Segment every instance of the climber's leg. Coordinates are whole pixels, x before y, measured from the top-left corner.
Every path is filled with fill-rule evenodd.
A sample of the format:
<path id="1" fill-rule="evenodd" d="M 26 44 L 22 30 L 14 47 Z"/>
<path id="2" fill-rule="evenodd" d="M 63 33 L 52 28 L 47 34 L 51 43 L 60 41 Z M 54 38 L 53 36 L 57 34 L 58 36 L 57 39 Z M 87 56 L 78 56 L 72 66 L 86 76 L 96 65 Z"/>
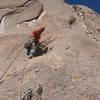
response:
<path id="1" fill-rule="evenodd" d="M 34 57 L 36 53 L 36 47 L 34 42 L 32 45 L 32 47 L 30 51 L 30 58 Z"/>
<path id="2" fill-rule="evenodd" d="M 30 55 L 31 48 L 27 48 L 27 55 Z"/>

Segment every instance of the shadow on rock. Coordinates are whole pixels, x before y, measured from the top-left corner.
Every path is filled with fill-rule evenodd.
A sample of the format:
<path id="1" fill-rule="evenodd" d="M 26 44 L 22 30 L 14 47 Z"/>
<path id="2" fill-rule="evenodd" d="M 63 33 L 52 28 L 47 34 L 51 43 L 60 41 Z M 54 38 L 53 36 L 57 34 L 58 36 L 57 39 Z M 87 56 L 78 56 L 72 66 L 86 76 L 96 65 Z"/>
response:
<path id="1" fill-rule="evenodd" d="M 37 57 L 47 53 L 48 51 L 48 47 L 43 48 L 39 47 L 37 47 L 36 50 L 35 57 Z"/>

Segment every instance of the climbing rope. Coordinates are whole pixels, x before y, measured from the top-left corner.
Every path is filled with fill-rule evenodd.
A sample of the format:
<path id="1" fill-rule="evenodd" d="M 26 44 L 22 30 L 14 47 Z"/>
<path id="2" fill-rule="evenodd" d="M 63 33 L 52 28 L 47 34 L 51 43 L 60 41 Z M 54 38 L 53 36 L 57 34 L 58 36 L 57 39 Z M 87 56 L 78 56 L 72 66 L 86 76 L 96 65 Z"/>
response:
<path id="1" fill-rule="evenodd" d="M 7 57 L 7 60 L 10 56 L 17 48 L 18 47 L 22 46 L 23 42 L 22 41 L 20 45 L 16 45 L 10 52 Z M 24 41 L 25 41 L 25 40 L 24 39 Z"/>
<path id="2" fill-rule="evenodd" d="M 12 53 L 16 50 L 17 46 L 17 44 L 11 51 L 8 55 L 7 58 L 8 59 Z"/>
<path id="3" fill-rule="evenodd" d="M 25 63 L 22 73 L 21 81 L 20 90 L 20 100 L 21 100 L 22 96 L 22 93 L 23 91 L 22 92 L 23 82 L 25 70 L 28 62 L 28 59 Z"/>
<path id="4" fill-rule="evenodd" d="M 9 69 L 10 69 L 12 65 L 15 61 L 18 56 L 19 56 L 23 49 L 23 47 L 22 47 L 14 58 L 8 66 L 7 68 L 0 78 L 1 81 L 5 75 Z M 25 40 L 24 41 L 23 40 L 19 46 L 22 46 Z M 8 58 L 11 54 L 11 52 L 10 52 L 7 57 Z M 15 48 L 12 49 L 15 50 L 17 46 L 16 45 Z M 13 52 L 14 52 L 14 51 L 13 50 Z"/>
<path id="5" fill-rule="evenodd" d="M 3 74 L 0 78 L 1 81 L 5 75 L 12 65 L 16 59 L 20 54 L 23 49 L 22 47 L 21 49 L 18 53 L 14 58 L 10 64 L 9 64 L 7 68 Z"/>

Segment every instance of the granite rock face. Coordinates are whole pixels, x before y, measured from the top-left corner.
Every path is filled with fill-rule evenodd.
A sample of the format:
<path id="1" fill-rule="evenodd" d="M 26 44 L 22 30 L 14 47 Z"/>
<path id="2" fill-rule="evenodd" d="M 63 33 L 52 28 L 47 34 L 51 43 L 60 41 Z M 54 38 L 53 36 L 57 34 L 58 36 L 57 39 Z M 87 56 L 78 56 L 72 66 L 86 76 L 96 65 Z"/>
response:
<path id="1" fill-rule="evenodd" d="M 43 5 L 39 2 L 41 1 L 35 0 L 16 0 L 18 1 L 10 0 L 5 1 L 7 0 L 1 0 L 0 3 L 0 19 L 1 25 L 0 29 L 1 27 L 2 31 L 5 30 L 7 30 L 7 29 L 16 27 L 18 24 L 22 24 L 22 23 L 30 21 L 36 19 L 40 16 L 43 11 Z"/>
<path id="2" fill-rule="evenodd" d="M 31 88 L 33 92 L 33 96 L 32 100 L 37 100 L 38 96 L 37 92 L 38 86 L 40 83 L 42 85 L 43 89 L 42 100 L 100 100 L 100 15 L 95 13 L 94 11 L 86 7 L 79 5 L 71 5 L 65 4 L 63 0 L 41 0 L 40 2 L 43 4 L 44 10 L 39 17 L 35 20 L 29 21 L 25 23 L 21 23 L 19 27 L 23 26 L 23 28 L 24 32 L 30 33 L 33 29 L 43 25 L 47 28 L 45 30 L 42 34 L 41 38 L 42 44 L 49 48 L 48 49 L 45 53 L 45 54 L 29 59 L 23 46 L 24 41 L 28 38 L 28 34 L 22 33 L 22 31 L 18 31 L 21 33 L 16 35 L 14 30 L 12 36 L 8 35 L 9 36 L 0 37 L 0 100 L 18 100 L 23 97 L 29 88 Z M 7 20 L 11 18 L 9 16 Z M 25 29 L 27 28 L 28 30 Z"/>

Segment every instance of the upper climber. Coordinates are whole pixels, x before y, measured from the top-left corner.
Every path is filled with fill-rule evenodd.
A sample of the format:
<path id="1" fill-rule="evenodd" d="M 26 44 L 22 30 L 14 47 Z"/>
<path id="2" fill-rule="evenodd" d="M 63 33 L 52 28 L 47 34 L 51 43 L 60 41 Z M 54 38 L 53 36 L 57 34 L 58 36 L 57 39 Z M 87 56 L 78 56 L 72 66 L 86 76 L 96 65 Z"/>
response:
<path id="1" fill-rule="evenodd" d="M 40 37 L 41 39 L 41 34 L 45 29 L 45 27 L 41 27 L 33 31 L 31 35 L 30 34 L 30 38 L 34 38 L 35 40 L 35 42 L 36 46 L 39 42 Z"/>
<path id="2" fill-rule="evenodd" d="M 27 50 L 27 55 L 31 55 L 30 56 L 31 59 L 35 54 L 36 50 L 36 46 L 38 46 L 40 42 L 39 41 L 41 37 L 41 33 L 45 30 L 45 27 L 43 26 L 41 27 L 40 27 L 37 29 L 33 30 L 32 34 L 31 34 L 27 40 L 25 42 L 24 46 Z"/>

